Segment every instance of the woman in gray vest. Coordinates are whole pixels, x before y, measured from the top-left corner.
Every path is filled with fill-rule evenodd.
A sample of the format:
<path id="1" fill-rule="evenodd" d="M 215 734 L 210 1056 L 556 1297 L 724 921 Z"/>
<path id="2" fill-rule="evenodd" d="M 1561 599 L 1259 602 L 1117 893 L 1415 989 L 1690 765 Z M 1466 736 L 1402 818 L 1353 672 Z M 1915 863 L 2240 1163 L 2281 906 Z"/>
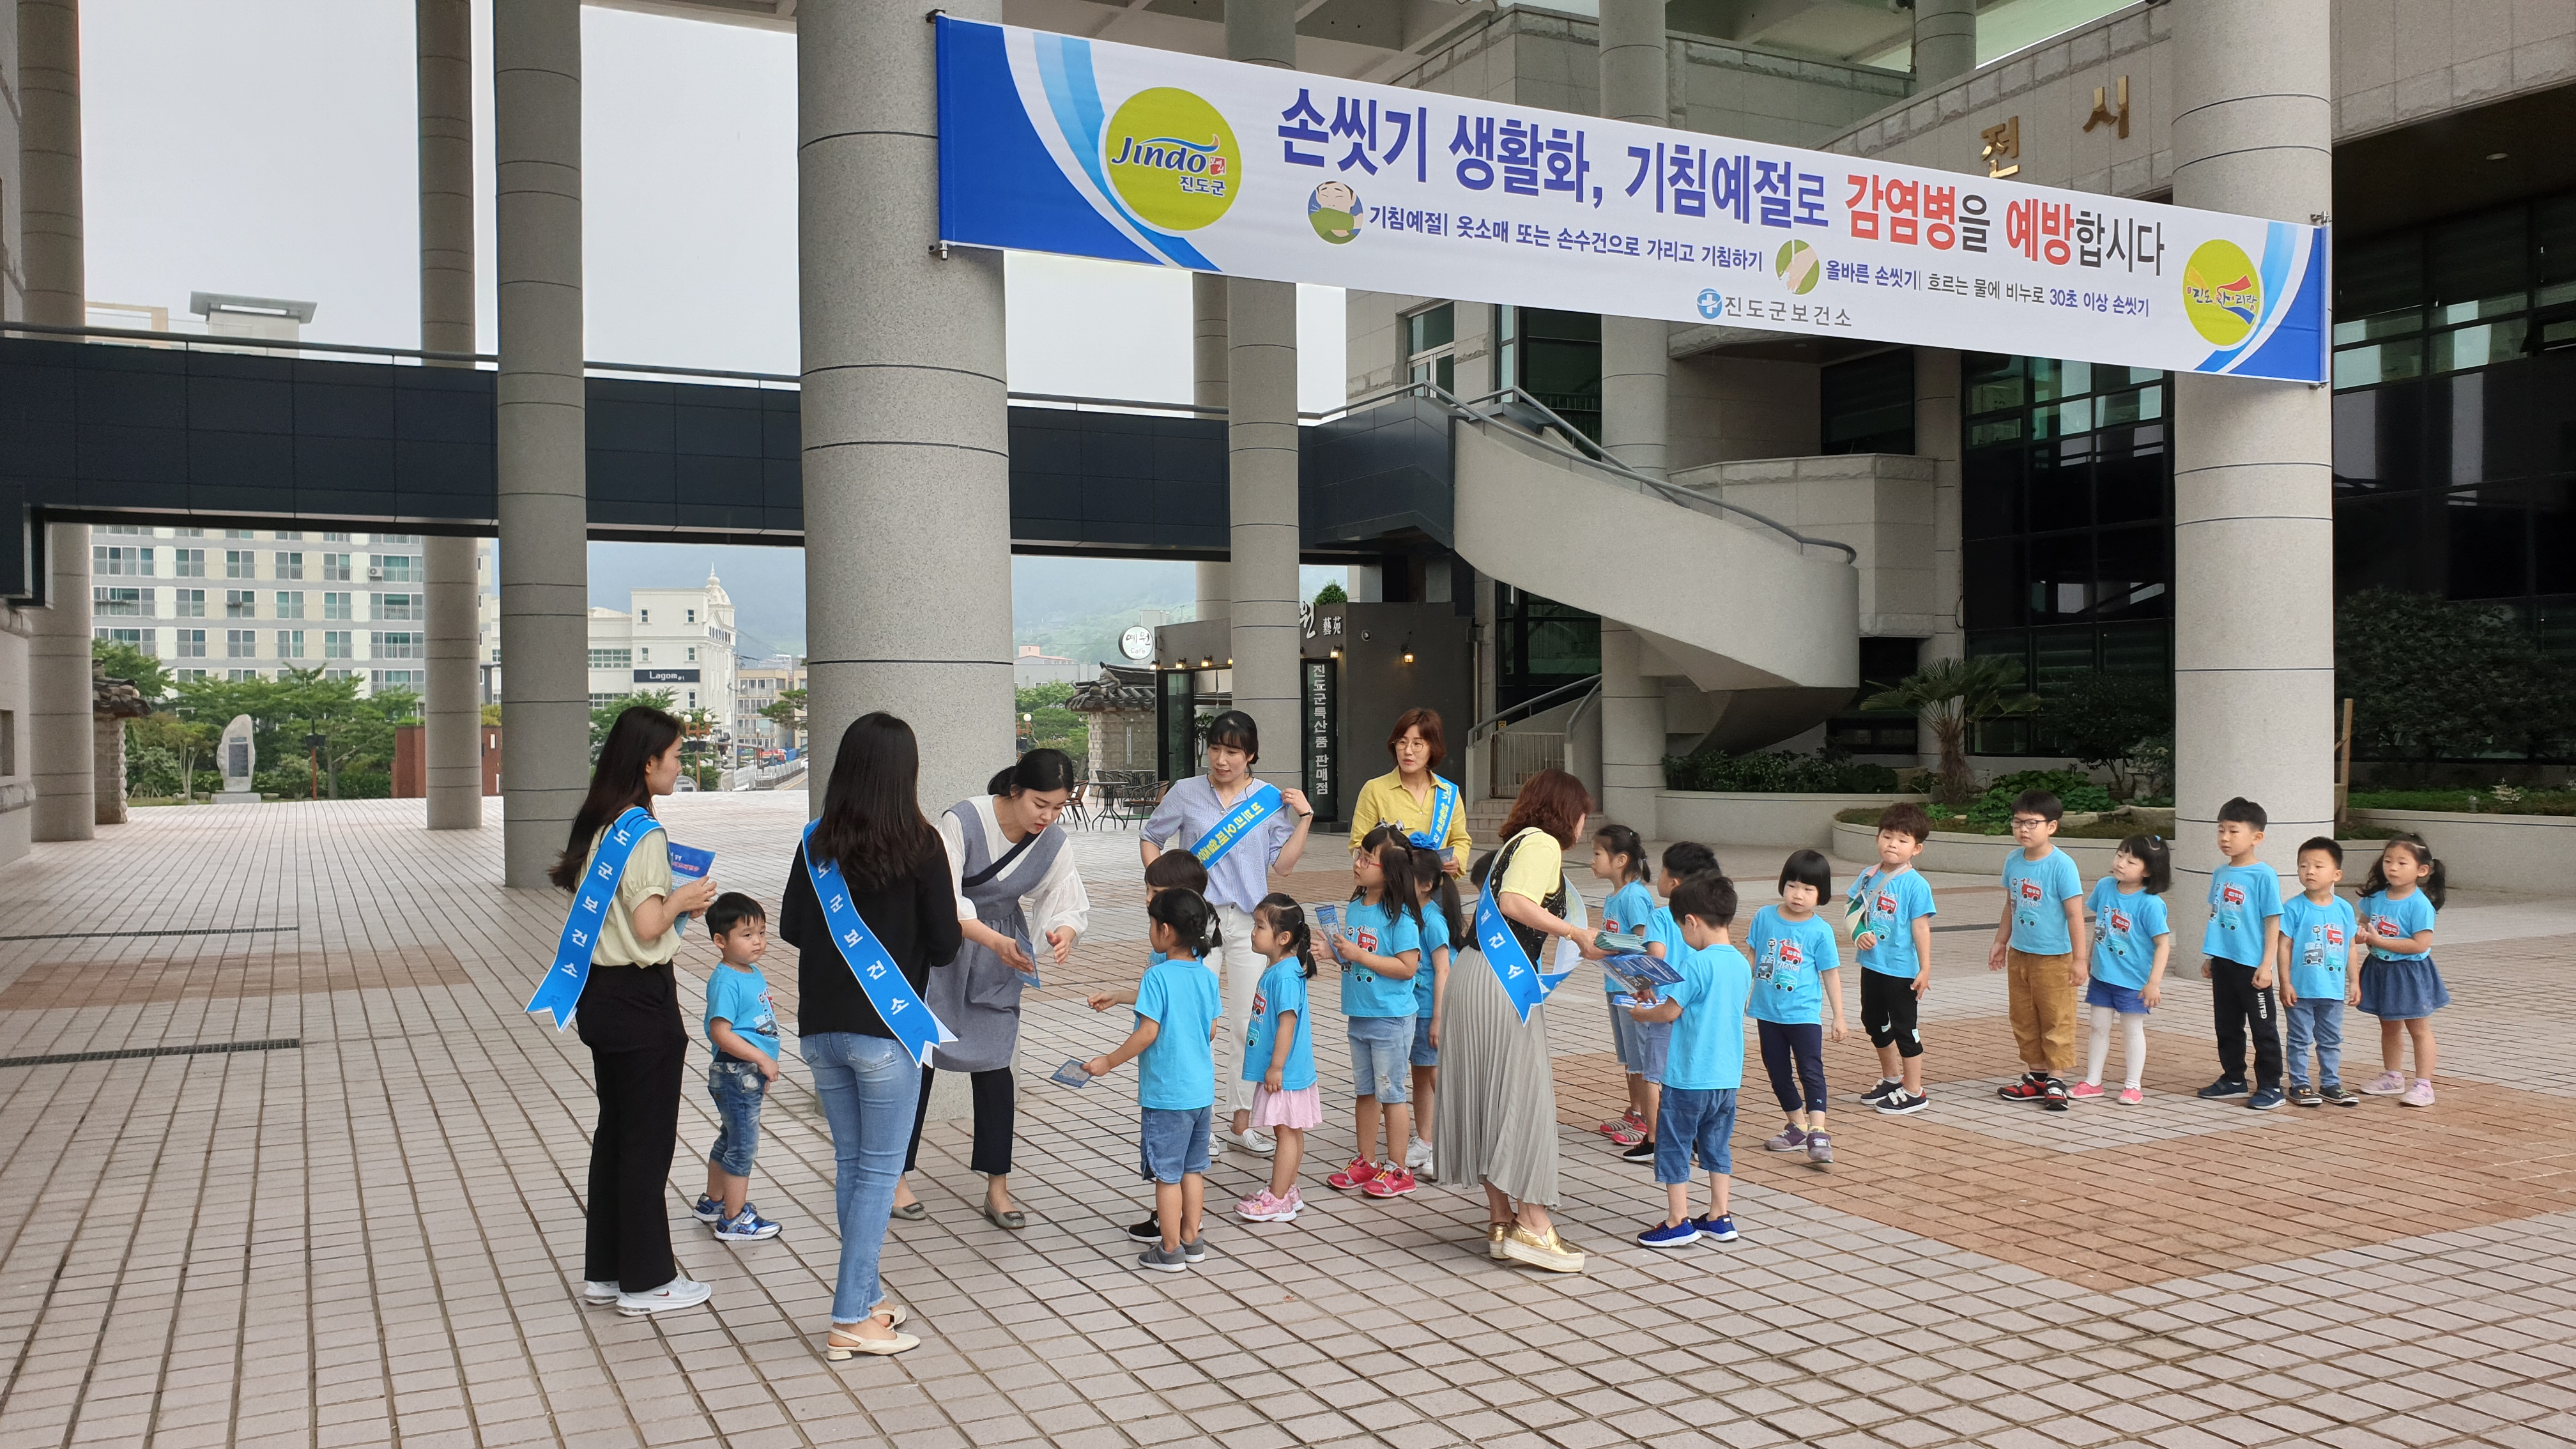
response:
<path id="1" fill-rule="evenodd" d="M 1021 995 L 1037 968 L 1030 954 L 1039 933 L 1046 938 L 1054 965 L 1063 966 L 1087 922 L 1088 898 L 1056 821 L 1079 782 L 1070 757 L 1056 749 L 1036 749 L 992 778 L 988 795 L 957 802 L 937 822 L 958 894 L 958 911 L 964 943 L 953 969 L 932 974 L 926 1001 L 958 1039 L 938 1047 L 921 1076 L 921 1109 L 916 1114 L 904 1169 L 914 1170 L 936 1069 L 971 1074 L 974 1130 L 971 1168 L 988 1177 L 983 1213 L 993 1224 L 1015 1230 L 1026 1226 L 1007 1189 L 1015 1120 L 1013 1061 L 1019 1029 Z M 911 1221 L 928 1216 L 907 1185 L 899 1182 L 894 1216 Z"/>

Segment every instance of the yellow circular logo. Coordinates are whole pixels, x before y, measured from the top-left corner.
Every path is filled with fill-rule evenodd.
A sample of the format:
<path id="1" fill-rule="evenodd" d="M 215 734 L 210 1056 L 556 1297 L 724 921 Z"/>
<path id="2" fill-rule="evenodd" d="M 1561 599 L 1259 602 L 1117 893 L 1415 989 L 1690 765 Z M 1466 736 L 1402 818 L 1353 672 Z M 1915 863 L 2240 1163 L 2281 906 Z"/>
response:
<path id="1" fill-rule="evenodd" d="M 1810 245 L 1802 241 L 1790 241 L 1780 246 L 1775 259 L 1775 272 L 1793 294 L 1802 295 L 1812 292 L 1820 280 L 1821 262 Z"/>
<path id="2" fill-rule="evenodd" d="M 1122 200 L 1142 221 L 1165 231 L 1180 232 L 1206 227 L 1228 210 L 1240 185 L 1241 154 L 1234 135 L 1217 109 L 1188 91 L 1165 87 L 1141 91 L 1123 103 L 1102 135 L 1108 177 Z"/>
<path id="3" fill-rule="evenodd" d="M 2196 331 L 2212 344 L 2223 347 L 2238 345 L 2253 331 L 2262 313 L 2262 287 L 2255 265 L 2241 247 L 2227 240 L 2211 240 L 2198 247 L 2186 262 L 2182 282 L 2185 311 Z"/>

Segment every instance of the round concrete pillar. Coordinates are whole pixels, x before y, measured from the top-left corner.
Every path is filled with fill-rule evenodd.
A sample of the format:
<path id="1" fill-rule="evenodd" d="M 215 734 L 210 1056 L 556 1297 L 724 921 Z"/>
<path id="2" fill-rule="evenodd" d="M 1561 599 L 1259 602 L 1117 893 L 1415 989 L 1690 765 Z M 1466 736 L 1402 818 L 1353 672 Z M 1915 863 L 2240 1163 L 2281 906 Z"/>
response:
<path id="1" fill-rule="evenodd" d="M 1642 640 L 1629 626 L 1604 619 L 1601 626 L 1601 660 L 1599 806 L 1604 819 L 1629 826 L 1648 839 L 1657 836 L 1656 794 L 1663 788 L 1662 762 L 1665 741 L 1663 693 L 1658 682 L 1641 674 Z"/>
<path id="2" fill-rule="evenodd" d="M 540 887 L 565 843 L 588 780 L 587 609 L 580 9 L 578 0 L 501 0 L 493 20 L 498 323 L 496 435 L 503 703 L 505 878 L 511 886 Z"/>
<path id="3" fill-rule="evenodd" d="M 2334 707 L 2331 394 L 2323 386 L 2183 374 L 2175 376 L 2175 672 L 2178 868 L 2199 883 L 2217 866 L 2213 826 L 2220 803 L 2240 795 L 2264 805 L 2271 821 L 2260 857 L 2287 873 L 2301 839 L 2332 832 Z M 2175 0 L 2174 203 L 2308 224 L 2332 210 L 2332 62 L 2329 0 Z M 2177 884 L 2177 898 L 2194 898 L 2199 885 Z"/>
<path id="4" fill-rule="evenodd" d="M 1976 0 L 1914 0 L 1913 69 L 1918 87 L 1929 88 L 1969 72 L 1976 68 Z"/>
<path id="5" fill-rule="evenodd" d="M 964 248 L 940 258 L 930 244 L 938 234 L 935 33 L 922 8 L 864 0 L 806 0 L 798 9 L 800 295 L 803 483 L 806 537 L 813 806 L 819 810 L 841 733 L 856 716 L 882 709 L 908 720 L 921 743 L 920 803 L 933 812 L 980 789 L 1012 755 L 1011 576 L 1003 273 L 1000 253 Z M 1000 0 L 952 0 L 946 10 L 960 18 L 999 22 Z"/>
<path id="6" fill-rule="evenodd" d="M 1668 466 L 1669 324 L 1659 319 L 1605 316 L 1602 321 L 1602 444 L 1621 463 L 1660 479 Z M 1655 126 L 1669 125 L 1665 0 L 1601 0 L 1599 75 L 1600 111 L 1604 117 Z"/>
<path id="7" fill-rule="evenodd" d="M 86 326 L 79 5 L 76 0 L 19 0 L 17 17 L 21 100 L 21 209 L 26 321 L 49 325 Z M 36 795 L 29 828 L 35 841 L 88 840 L 96 835 L 95 736 L 92 722 L 90 528 L 83 523 L 46 526 L 47 607 L 29 612 L 29 772 Z"/>
<path id="8" fill-rule="evenodd" d="M 475 346 L 475 261 L 470 7 L 466 0 L 415 0 L 420 246 L 421 347 L 428 351 L 471 353 Z M 427 626 L 424 738 L 427 825 L 432 829 L 478 829 L 481 823 L 481 732 L 477 660 L 477 539 L 432 535 L 425 542 Z"/>
<path id="9" fill-rule="evenodd" d="M 1222 410 L 1228 406 L 1229 392 L 1226 278 L 1218 274 L 1192 273 L 1194 406 Z M 1220 560 L 1201 560 L 1196 565 L 1196 602 L 1193 617 L 1201 621 L 1230 616 L 1231 587 L 1227 562 Z"/>
<path id="10" fill-rule="evenodd" d="M 1964 657 L 1962 542 L 1962 431 L 1960 354 L 1954 349 L 1919 347 L 1914 349 L 1915 406 L 1914 410 L 1915 454 L 1935 461 L 1932 567 L 1932 598 L 1940 618 L 1918 656 L 1921 664 Z M 1920 728 L 1918 762 L 1935 768 L 1940 758 L 1928 720 Z"/>

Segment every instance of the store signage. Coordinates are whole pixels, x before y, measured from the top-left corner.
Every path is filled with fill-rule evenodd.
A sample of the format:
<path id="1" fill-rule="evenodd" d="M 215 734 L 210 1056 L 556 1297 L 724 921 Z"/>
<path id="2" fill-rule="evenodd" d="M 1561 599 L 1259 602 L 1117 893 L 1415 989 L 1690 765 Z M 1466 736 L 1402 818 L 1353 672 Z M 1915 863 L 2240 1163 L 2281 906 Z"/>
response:
<path id="1" fill-rule="evenodd" d="M 1507 105 L 944 17 L 938 17 L 941 237 L 947 243 L 1105 258 L 1247 277 L 1758 329 L 2310 382 L 2326 376 L 2326 229 Z"/>
<path id="2" fill-rule="evenodd" d="M 632 673 L 633 682 L 639 684 L 696 683 L 700 682 L 700 671 L 696 669 L 650 668 L 637 668 Z"/>
<path id="3" fill-rule="evenodd" d="M 1304 788 L 1313 809 L 1325 820 L 1339 820 L 1338 800 L 1337 739 L 1338 713 L 1336 664 L 1332 659 L 1301 660 L 1303 672 Z"/>

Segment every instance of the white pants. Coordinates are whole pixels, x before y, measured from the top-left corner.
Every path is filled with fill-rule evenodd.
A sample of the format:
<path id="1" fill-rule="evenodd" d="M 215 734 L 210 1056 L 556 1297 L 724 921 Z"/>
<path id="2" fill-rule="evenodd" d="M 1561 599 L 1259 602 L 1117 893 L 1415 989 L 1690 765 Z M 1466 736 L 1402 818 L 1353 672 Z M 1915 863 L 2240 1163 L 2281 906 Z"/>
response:
<path id="1" fill-rule="evenodd" d="M 1221 903 L 1216 908 L 1222 940 L 1218 951 L 1202 959 L 1217 976 L 1222 1010 L 1212 1048 L 1216 1073 L 1214 1129 L 1230 1128 L 1232 1112 L 1251 1108 L 1254 1083 L 1242 1079 L 1240 1056 L 1258 984 L 1266 965 L 1251 945 L 1254 921 L 1250 913 Z"/>

